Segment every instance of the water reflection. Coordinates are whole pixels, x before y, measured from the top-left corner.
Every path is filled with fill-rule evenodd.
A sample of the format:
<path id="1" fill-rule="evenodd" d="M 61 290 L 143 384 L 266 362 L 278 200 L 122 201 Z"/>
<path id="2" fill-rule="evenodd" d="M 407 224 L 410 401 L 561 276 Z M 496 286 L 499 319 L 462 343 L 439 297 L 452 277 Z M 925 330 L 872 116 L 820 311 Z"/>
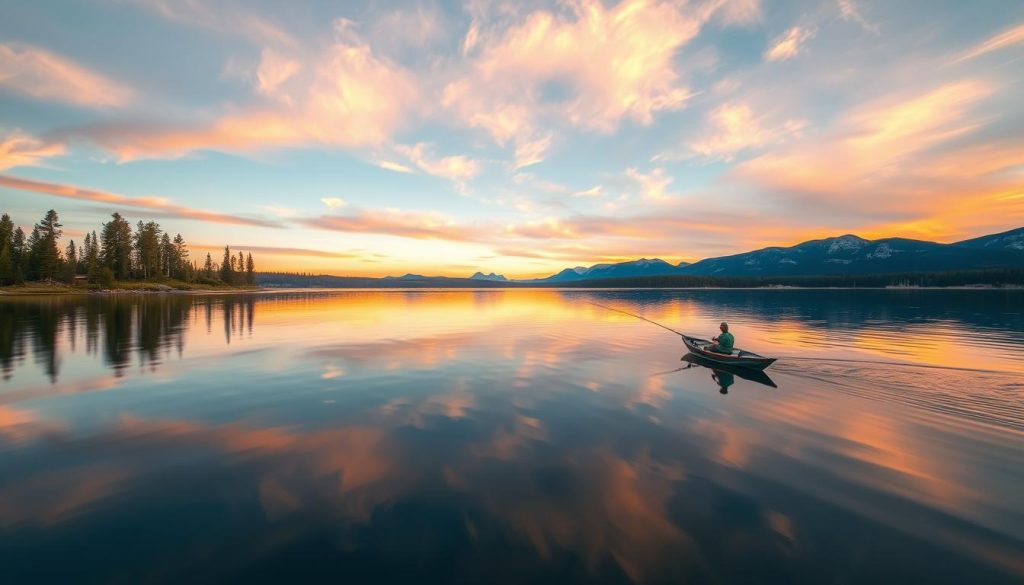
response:
<path id="1" fill-rule="evenodd" d="M 887 309 L 857 300 L 816 309 L 808 296 L 764 293 L 591 293 L 668 323 L 699 331 L 729 315 L 743 346 L 822 360 L 783 360 L 763 378 L 684 357 L 688 369 L 664 372 L 680 363 L 681 343 L 656 328 L 582 303 L 580 294 L 554 291 L 367 292 L 0 301 L 0 347 L 6 380 L 0 388 L 0 562 L 15 581 L 254 580 L 392 582 L 702 582 L 829 581 L 851 575 L 856 581 L 1012 582 L 1023 575 L 1024 513 L 1017 494 L 1024 465 L 1024 389 L 1015 362 L 998 356 L 1021 337 L 1021 317 L 1003 314 L 1010 305 L 995 293 L 985 302 L 893 297 L 913 304 Z M 871 342 L 890 328 L 921 328 L 936 325 L 921 341 L 929 347 L 946 342 L 946 335 L 979 330 L 989 370 L 934 367 L 927 349 L 921 359 L 888 352 L 882 365 Z M 890 321 L 853 326 L 853 318 L 883 315 Z M 66 563 L 53 563 L 52 550 L 70 551 Z M 796 332 L 790 342 L 779 342 L 780 329 Z"/>
<path id="2" fill-rule="evenodd" d="M 252 333 L 256 299 L 251 296 L 225 296 L 221 297 L 128 295 L 105 297 L 78 297 L 16 298 L 0 300 L 0 366 L 5 381 L 10 379 L 17 365 L 23 364 L 29 345 L 35 362 L 40 365 L 51 382 L 56 383 L 59 378 L 62 354 L 75 352 L 79 345 L 84 345 L 86 355 L 94 355 L 102 349 L 103 362 L 119 377 L 132 362 L 133 354 L 140 365 L 157 366 L 175 352 L 179 357 L 184 349 L 186 331 L 196 320 L 198 312 L 204 312 L 208 331 L 215 314 L 223 321 L 224 341 L 229 344 L 232 337 Z"/>
<path id="3" fill-rule="evenodd" d="M 735 382 L 736 377 L 773 388 L 779 387 L 765 371 L 716 363 L 699 356 L 691 354 L 686 354 L 680 359 L 688 364 L 681 369 L 703 368 L 710 371 L 712 379 L 718 384 L 721 394 L 728 394 L 728 390 Z"/>

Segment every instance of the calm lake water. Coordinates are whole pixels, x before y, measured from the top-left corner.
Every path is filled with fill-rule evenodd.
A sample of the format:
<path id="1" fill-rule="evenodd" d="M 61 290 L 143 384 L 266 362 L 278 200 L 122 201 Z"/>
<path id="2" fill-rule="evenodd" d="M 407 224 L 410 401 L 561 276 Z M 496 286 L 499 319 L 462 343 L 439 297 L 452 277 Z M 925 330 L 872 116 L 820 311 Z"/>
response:
<path id="1" fill-rule="evenodd" d="M 0 570 L 3 582 L 147 582 L 270 581 L 522 583 L 834 582 L 1007 583 L 1024 580 L 1024 291 L 511 291 L 290 291 L 247 295 L 0 298 Z M 593 303 L 635 312 L 682 331 L 709 337 L 728 319 L 740 347 L 779 358 L 760 380 L 689 364 L 678 336 Z"/>

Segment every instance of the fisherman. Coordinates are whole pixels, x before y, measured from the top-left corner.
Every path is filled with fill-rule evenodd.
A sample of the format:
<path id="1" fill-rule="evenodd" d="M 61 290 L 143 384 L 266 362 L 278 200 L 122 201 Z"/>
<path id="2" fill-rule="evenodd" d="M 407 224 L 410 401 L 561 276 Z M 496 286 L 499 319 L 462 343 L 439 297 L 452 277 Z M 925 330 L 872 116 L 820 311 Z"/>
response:
<path id="1" fill-rule="evenodd" d="M 729 327 L 726 322 L 722 322 L 720 325 L 721 334 L 711 340 L 717 343 L 707 346 L 706 350 L 713 352 L 725 354 L 731 354 L 734 347 L 734 336 L 728 331 Z"/>

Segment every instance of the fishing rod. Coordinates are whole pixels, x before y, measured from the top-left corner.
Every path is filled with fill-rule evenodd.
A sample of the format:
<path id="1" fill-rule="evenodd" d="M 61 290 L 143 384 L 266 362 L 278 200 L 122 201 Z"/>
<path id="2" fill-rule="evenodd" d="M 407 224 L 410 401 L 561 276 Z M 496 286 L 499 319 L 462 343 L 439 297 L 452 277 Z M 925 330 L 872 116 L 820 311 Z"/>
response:
<path id="1" fill-rule="evenodd" d="M 599 303 L 588 301 L 588 303 L 605 309 L 618 312 L 643 320 L 674 333 L 683 337 L 689 337 L 680 332 L 642 316 L 637 314 L 599 304 Z"/>

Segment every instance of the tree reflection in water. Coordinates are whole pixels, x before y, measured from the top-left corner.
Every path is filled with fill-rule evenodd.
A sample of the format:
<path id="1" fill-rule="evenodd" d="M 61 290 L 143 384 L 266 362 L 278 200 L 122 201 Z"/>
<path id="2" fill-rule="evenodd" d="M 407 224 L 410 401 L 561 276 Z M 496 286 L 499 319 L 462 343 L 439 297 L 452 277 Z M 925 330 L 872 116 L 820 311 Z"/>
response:
<path id="1" fill-rule="evenodd" d="M 214 296 L 170 295 L 164 296 L 148 295 L 96 296 L 83 297 L 64 296 L 41 298 L 32 297 L 4 299 L 0 319 L 0 370 L 4 380 L 9 380 L 18 366 L 22 364 L 29 352 L 53 384 L 58 382 L 62 356 L 83 349 L 90 356 L 102 352 L 103 363 L 120 377 L 136 355 L 138 364 L 156 368 L 173 352 L 180 356 L 184 350 L 186 333 L 192 320 L 197 320 L 202 310 L 209 331 L 216 313 L 223 320 L 225 339 L 228 344 L 233 336 L 252 332 L 256 300 L 253 296 L 236 295 Z"/>

